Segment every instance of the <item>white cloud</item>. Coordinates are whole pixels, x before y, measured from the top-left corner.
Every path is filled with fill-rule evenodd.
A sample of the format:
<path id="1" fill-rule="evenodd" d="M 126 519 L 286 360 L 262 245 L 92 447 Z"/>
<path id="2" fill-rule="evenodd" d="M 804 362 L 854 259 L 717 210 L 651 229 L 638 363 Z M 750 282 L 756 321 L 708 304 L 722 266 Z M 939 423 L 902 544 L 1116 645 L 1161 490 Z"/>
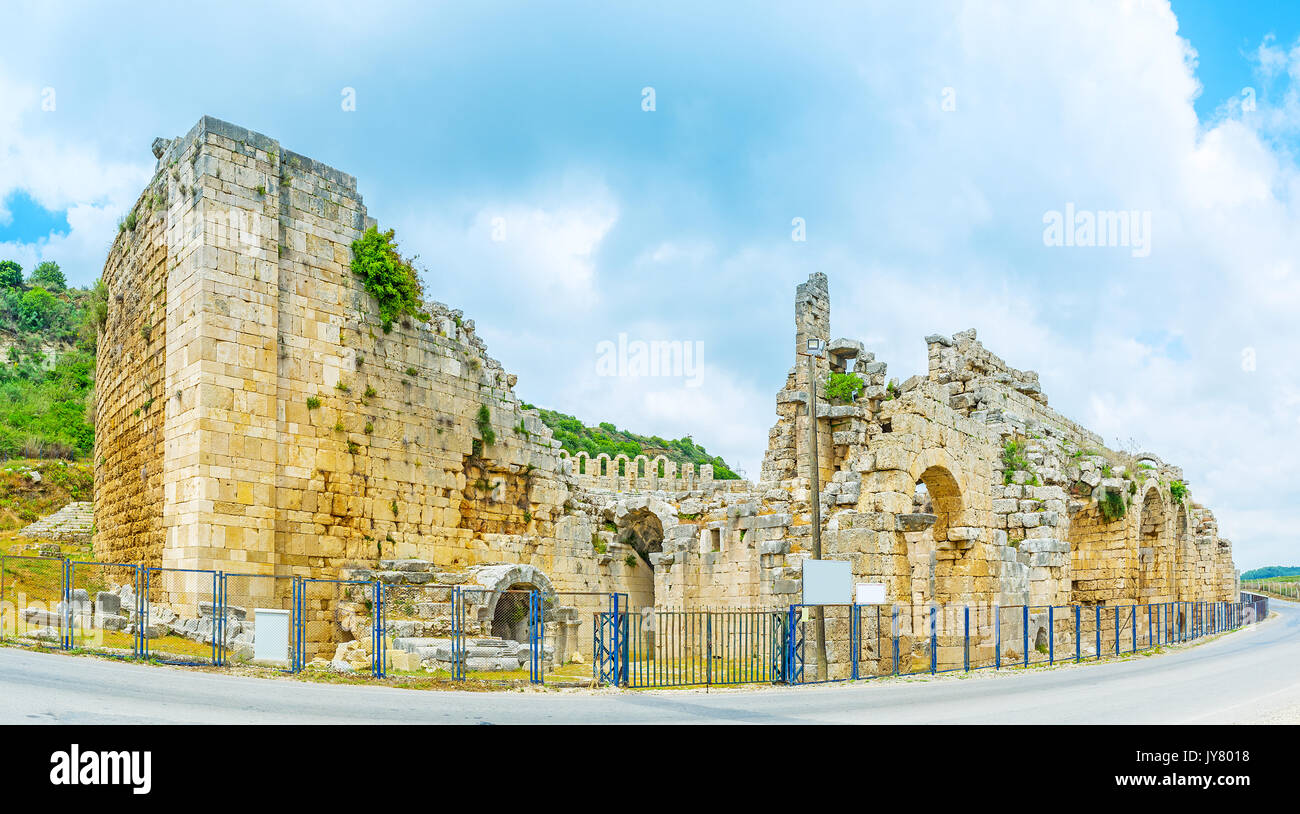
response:
<path id="1" fill-rule="evenodd" d="M 48 211 L 67 211 L 68 233 L 56 233 L 33 240 L 0 242 L 0 256 L 17 260 L 28 270 L 43 260 L 57 261 L 72 284 L 90 284 L 99 274 L 116 230 L 116 222 L 134 202 L 153 171 L 149 164 L 104 161 L 91 139 L 73 138 L 59 131 L 58 95 L 53 112 L 41 110 L 41 88 L 14 80 L 0 67 L 0 211 L 9 195 L 21 190 Z M 0 223 L 8 223 L 11 213 L 1 210 Z"/>

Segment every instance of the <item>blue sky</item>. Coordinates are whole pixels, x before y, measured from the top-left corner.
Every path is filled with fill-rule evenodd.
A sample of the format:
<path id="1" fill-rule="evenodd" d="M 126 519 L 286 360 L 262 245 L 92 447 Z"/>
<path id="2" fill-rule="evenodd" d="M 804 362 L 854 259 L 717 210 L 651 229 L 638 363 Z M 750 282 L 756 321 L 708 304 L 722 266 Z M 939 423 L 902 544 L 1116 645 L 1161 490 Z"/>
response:
<path id="1" fill-rule="evenodd" d="M 1295 354 L 1300 294 L 1294 263 L 1300 215 L 1295 147 L 1299 132 L 1300 10 L 1268 4 L 1118 0 L 1099 4 L 938 3 L 921 6 L 656 3 L 650 10 L 613 12 L 603 3 L 393 4 L 360 12 L 354 2 L 296 8 L 234 2 L 179 12 L 166 4 L 134 3 L 129 11 L 41 2 L 9 14 L 21 32 L 0 55 L 0 253 L 31 266 L 56 259 L 75 284 L 96 278 L 116 224 L 152 173 L 151 139 L 184 134 L 203 113 L 236 122 L 356 176 L 370 211 L 425 265 L 428 296 L 465 310 L 531 402 L 663 437 L 687 434 L 755 476 L 790 358 L 793 287 L 814 270 L 831 275 L 833 333 L 864 340 L 901 380 L 925 368 L 924 334 L 977 328 L 986 345 L 1016 367 L 1038 369 L 1054 407 L 1102 433 L 1108 443 L 1153 450 L 1184 467 L 1195 497 L 1214 507 L 1243 567 L 1300 560 L 1290 523 L 1300 500 L 1300 365 Z M 704 366 L 698 381 L 596 376 L 597 345 L 619 337 L 701 342 Z M 1065 209 L 1150 213 L 1150 254 L 1138 257 L 1125 246 L 1044 246 L 1044 214 Z M 344 88 L 355 89 L 356 111 L 342 110 Z M 806 241 L 791 240 L 794 218 L 806 223 Z M 642 109 L 645 87 L 654 88 L 655 110 Z"/>

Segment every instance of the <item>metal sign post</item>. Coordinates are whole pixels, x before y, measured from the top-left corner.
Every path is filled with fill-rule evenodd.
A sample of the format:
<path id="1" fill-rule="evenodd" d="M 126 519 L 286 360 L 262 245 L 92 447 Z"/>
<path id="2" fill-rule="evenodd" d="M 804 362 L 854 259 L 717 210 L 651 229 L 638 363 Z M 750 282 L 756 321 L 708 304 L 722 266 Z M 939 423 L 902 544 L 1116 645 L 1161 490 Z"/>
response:
<path id="1" fill-rule="evenodd" d="M 807 340 L 804 354 L 808 360 L 809 400 L 808 404 L 810 448 L 810 490 L 813 560 L 820 560 L 822 556 L 820 525 L 819 465 L 817 413 L 817 382 L 816 359 L 825 355 L 824 341 L 815 338 Z M 824 680 L 828 677 L 824 612 L 820 606 L 814 606 L 813 614 L 816 654 L 819 679 Z"/>

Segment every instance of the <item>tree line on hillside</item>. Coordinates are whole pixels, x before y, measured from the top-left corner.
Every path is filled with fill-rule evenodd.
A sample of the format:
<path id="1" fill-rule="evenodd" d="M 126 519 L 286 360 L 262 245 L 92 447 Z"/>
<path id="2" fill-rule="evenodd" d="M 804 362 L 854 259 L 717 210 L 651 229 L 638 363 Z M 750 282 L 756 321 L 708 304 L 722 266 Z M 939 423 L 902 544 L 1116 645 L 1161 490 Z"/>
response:
<path id="1" fill-rule="evenodd" d="M 101 282 L 90 288 L 69 288 L 59 264 L 48 260 L 39 264 L 25 278 L 22 266 L 14 260 L 0 260 L 0 341 L 6 347 L 0 360 L 0 459 L 22 457 L 71 459 L 88 455 L 93 449 L 93 393 L 96 340 L 107 306 L 106 290 Z"/>
<path id="2" fill-rule="evenodd" d="M 698 445 L 689 437 L 671 440 L 655 436 L 645 436 L 619 429 L 612 423 L 602 422 L 595 427 L 589 427 L 576 417 L 556 411 L 539 408 L 523 403 L 524 409 L 538 409 L 541 420 L 552 430 L 553 436 L 571 456 L 582 450 L 593 458 L 603 452 L 612 458 L 621 453 L 631 458 L 644 453 L 650 460 L 660 454 L 679 464 L 690 463 L 695 465 L 697 472 L 700 465 L 711 464 L 714 468 L 714 479 L 738 479 L 739 475 L 720 457 L 709 455 L 704 447 Z"/>
<path id="3" fill-rule="evenodd" d="M 1280 566 L 1269 566 L 1247 571 L 1241 574 L 1241 579 L 1246 580 L 1259 580 L 1280 577 L 1300 576 L 1300 567 Z"/>

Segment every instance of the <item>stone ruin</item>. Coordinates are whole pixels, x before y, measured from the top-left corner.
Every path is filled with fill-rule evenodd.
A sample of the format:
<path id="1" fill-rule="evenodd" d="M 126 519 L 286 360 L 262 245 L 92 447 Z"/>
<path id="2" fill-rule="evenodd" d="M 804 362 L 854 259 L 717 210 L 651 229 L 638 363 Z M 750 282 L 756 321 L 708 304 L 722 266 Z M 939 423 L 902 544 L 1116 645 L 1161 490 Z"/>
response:
<path id="1" fill-rule="evenodd" d="M 155 141 L 156 170 L 111 249 L 102 275 L 110 294 L 96 377 L 95 552 L 100 560 L 286 576 L 373 578 L 391 585 L 475 585 L 487 595 L 474 609 L 476 659 L 521 660 L 509 637 L 491 635 L 489 609 L 509 589 L 627 594 L 632 609 L 781 608 L 799 600 L 811 536 L 808 380 L 801 356 L 781 387 L 759 482 L 714 479 L 711 467 L 678 467 L 663 458 L 567 455 L 540 419 L 515 396 L 516 378 L 489 355 L 470 318 L 448 305 L 428 301 L 429 322 L 404 320 L 383 331 L 376 305 L 350 270 L 351 245 L 371 224 L 353 177 L 287 149 L 265 136 L 205 116 L 185 137 Z M 928 337 L 929 369 L 899 383 L 860 341 L 832 338 L 827 277 L 814 273 L 795 292 L 795 350 L 814 338 L 828 343 L 815 375 L 853 374 L 863 383 L 853 400 L 815 405 L 824 558 L 850 561 L 855 581 L 885 583 L 889 601 L 922 612 L 925 605 L 1110 605 L 1234 597 L 1236 589 L 1230 542 L 1220 537 L 1212 512 L 1194 501 L 1180 469 L 1153 454 L 1120 452 L 1049 407 L 1035 372 L 1016 370 L 982 346 L 974 331 Z M 346 661 L 370 641 L 353 632 L 364 612 L 316 597 L 308 601 L 309 654 Z M 548 611 L 547 658 L 590 658 L 590 609 L 560 606 Z M 399 648 L 428 666 L 445 661 L 446 607 L 441 596 L 412 618 Z M 477 417 L 488 410 L 489 440 Z"/>

